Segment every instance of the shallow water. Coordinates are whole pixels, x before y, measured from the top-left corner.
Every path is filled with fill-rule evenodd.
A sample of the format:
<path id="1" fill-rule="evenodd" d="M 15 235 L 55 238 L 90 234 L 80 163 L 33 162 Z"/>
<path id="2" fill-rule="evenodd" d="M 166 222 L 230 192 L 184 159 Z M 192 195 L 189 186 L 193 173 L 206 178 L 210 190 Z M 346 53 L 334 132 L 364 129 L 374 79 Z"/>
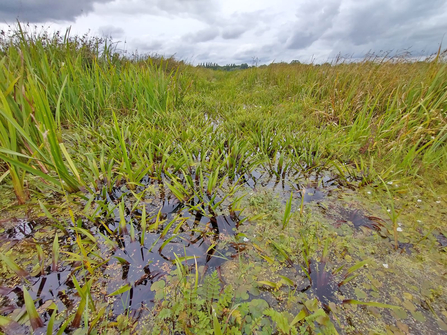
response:
<path id="1" fill-rule="evenodd" d="M 146 177 L 141 181 L 145 186 L 140 188 L 155 186 L 156 194 L 146 194 L 136 209 L 132 210 L 135 201 L 128 189 L 123 185 L 98 193 L 92 203 L 97 209 L 95 222 L 82 219 L 82 225 L 98 240 L 97 253 L 107 261 L 96 270 L 96 300 L 109 303 L 109 311 L 114 317 L 127 312 L 137 319 L 146 315 L 154 304 L 155 292 L 151 290 L 151 285 L 167 276 L 175 267 L 176 258 L 193 271 L 196 264 L 203 269 L 203 273 L 210 273 L 241 254 L 247 262 L 251 262 L 253 251 L 252 243 L 262 243 L 269 239 L 275 239 L 280 232 L 260 236 L 252 230 L 256 228 L 257 222 L 240 224 L 244 217 L 225 202 L 215 211 L 201 204 L 196 196 L 187 203 L 181 202 L 164 187 L 162 182 Z M 368 248 L 375 244 L 380 248 L 378 240 L 373 241 L 376 235 L 390 251 L 374 251 L 377 262 L 386 264 L 384 258 L 389 256 L 393 241 L 386 216 L 349 199 L 358 197 L 355 188 L 346 186 L 329 171 L 300 175 L 296 173 L 273 174 L 266 170 L 257 169 L 240 179 L 242 189 L 238 192 L 256 195 L 271 192 L 281 205 L 285 203 L 293 191 L 293 212 L 299 212 L 300 203 L 305 204 L 305 210 L 331 231 L 348 241 L 353 235 L 359 241 L 343 247 L 346 255 L 356 257 L 359 242 Z M 59 270 L 53 272 L 50 266 L 43 268 L 43 273 L 34 271 L 29 280 L 28 288 L 37 308 L 51 301 L 55 302 L 59 311 L 72 311 L 79 300 L 71 278 L 79 273 L 80 262 L 65 262 L 66 256 L 61 253 Z M 48 257 L 52 257 L 51 248 L 55 230 L 43 219 L 20 218 L 11 221 L 0 237 L 5 249 L 35 253 L 35 243 L 33 238 L 38 238 Z M 349 285 L 340 292 L 338 284 L 341 280 L 332 274 L 334 268 L 316 260 L 311 262 L 308 271 L 311 279 L 307 286 L 304 274 L 294 274 L 298 291 L 316 297 L 326 310 L 330 304 L 341 304 L 340 295 L 361 299 L 354 295 L 354 289 Z M 23 308 L 22 282 L 18 283 L 11 280 L 3 280 L 0 292 L 3 297 L 0 303 L 1 310 L 6 316 Z M 76 233 L 69 228 L 69 235 L 60 235 L 59 241 L 61 252 L 77 252 Z M 355 285 L 365 284 L 368 289 L 361 289 L 363 300 L 376 301 L 380 296 L 369 282 L 376 279 L 376 272 L 372 272 L 371 279 L 363 279 Z M 418 306 L 417 310 L 425 319 L 424 328 L 442 333 L 435 318 L 429 316 L 430 310 Z M 413 241 L 402 239 L 399 243 L 400 255 L 407 257 L 419 253 L 418 247 Z M 141 219 L 143 204 L 146 208 L 148 226 L 155 224 L 155 216 L 160 213 L 160 225 L 154 229 L 147 230 L 142 244 Z M 267 291 L 258 296 L 247 294 L 249 300 L 263 298 L 273 307 L 281 305 L 275 296 Z M 441 249 L 447 245 L 446 239 L 442 233 L 434 233 L 434 237 Z M 125 204 L 124 227 L 117 206 L 122 200 Z M 387 310 L 383 315 L 383 322 L 392 322 L 393 318 Z M 130 287 L 127 291 L 110 298 L 111 294 L 126 286 Z M 385 290 L 385 299 L 392 299 L 395 293 Z M 50 316 L 47 311 L 40 314 L 47 323 Z M 228 274 L 223 266 L 222 276 L 228 279 Z M 216 202 L 223 198 L 224 193 L 217 195 Z M 413 332 L 418 327 L 410 324 L 410 328 Z M 237 237 L 242 231 L 247 238 Z M 85 241 L 87 248 L 91 245 Z M 392 284 L 397 285 L 394 278 Z"/>

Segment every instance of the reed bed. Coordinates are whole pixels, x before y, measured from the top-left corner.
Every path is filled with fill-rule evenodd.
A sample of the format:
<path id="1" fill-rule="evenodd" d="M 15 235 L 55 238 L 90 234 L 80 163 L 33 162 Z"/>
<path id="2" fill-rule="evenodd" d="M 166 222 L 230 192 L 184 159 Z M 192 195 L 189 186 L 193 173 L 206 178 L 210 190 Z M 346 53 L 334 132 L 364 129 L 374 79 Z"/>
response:
<path id="1" fill-rule="evenodd" d="M 154 56 L 123 57 L 111 41 L 85 36 L 34 31 L 19 25 L 0 39 L 0 180 L 3 189 L 14 189 L 15 199 L 8 199 L 8 211 L 23 208 L 37 208 L 56 231 L 47 244 L 34 241 L 37 264 L 34 269 L 24 269 L 12 253 L 2 255 L 2 262 L 22 284 L 28 321 L 16 316 L 0 316 L 0 327 L 6 331 L 47 328 L 47 333 L 70 331 L 90 333 L 103 329 L 137 332 L 142 330 L 125 312 L 114 321 L 107 319 L 107 304 L 100 304 L 92 292 L 100 269 L 113 258 L 123 267 L 133 266 L 135 252 L 129 257 L 118 253 L 129 246 L 150 252 L 157 246 L 160 253 L 187 230 L 211 242 L 207 253 L 221 243 L 214 231 L 223 218 L 240 224 L 252 221 L 269 228 L 275 220 L 279 238 L 265 235 L 266 250 L 253 243 L 250 250 L 268 264 L 296 265 L 312 283 L 322 273 L 335 282 L 344 265 L 330 273 L 325 271 L 329 246 L 342 248 L 330 229 L 310 225 L 306 207 L 309 187 L 295 180 L 311 180 L 321 186 L 318 176 L 326 173 L 342 187 L 359 190 L 372 186 L 384 208 L 390 208 L 391 228 L 385 233 L 396 250 L 400 247 L 397 196 L 404 189 L 406 193 L 416 181 L 430 184 L 434 192 L 444 189 L 447 178 L 447 68 L 444 51 L 424 61 L 370 56 L 359 62 L 336 61 L 332 64 L 272 64 L 228 73 L 195 67 L 173 59 Z M 211 333 L 243 334 L 258 330 L 267 333 L 293 334 L 299 331 L 336 333 L 335 321 L 329 317 L 322 299 L 301 301 L 303 308 L 294 315 L 280 309 L 267 308 L 260 299 L 238 304 L 232 288 L 223 287 L 216 272 L 200 281 L 196 256 L 176 255 L 170 261 L 178 272 L 165 280 L 174 282 L 174 291 L 168 291 L 160 281 L 152 287 L 158 300 L 165 300 L 155 307 L 157 317 L 148 321 L 155 332 L 204 331 Z M 45 306 L 51 311 L 43 321 L 34 304 L 29 279 L 60 272 L 71 263 L 72 281 L 79 301 L 66 320 L 61 320 L 56 304 Z M 298 184 L 298 189 L 290 189 L 280 205 L 286 208 L 277 218 L 278 204 L 255 194 L 248 203 L 250 215 L 242 219 L 244 191 L 253 176 L 264 173 L 277 183 Z M 259 280 L 254 287 L 266 286 L 275 293 L 288 286 L 294 295 L 299 288 L 289 277 L 281 275 L 279 281 Z M 250 242 L 244 233 L 237 233 L 230 244 L 238 253 L 240 269 L 245 267 L 241 254 Z M 173 204 L 196 214 L 193 228 L 186 228 L 190 218 L 170 213 L 163 216 L 162 209 Z M 367 261 L 359 258 L 340 278 L 338 286 L 349 284 Z M 362 305 L 395 310 L 396 306 L 381 302 L 361 302 L 349 299 L 343 305 Z M 124 283 L 107 297 L 122 296 L 134 288 L 134 283 Z M 150 212 L 151 201 L 167 199 L 155 212 Z M 50 206 L 43 198 L 55 193 L 60 199 Z M 204 229 L 196 227 L 203 216 L 211 218 Z M 419 227 L 424 235 L 417 243 L 426 240 L 431 228 Z M 367 222 L 381 234 L 385 224 Z M 322 271 L 310 259 L 321 255 Z M 147 239 L 156 234 L 158 238 L 147 246 Z M 397 183 L 402 186 L 397 190 L 389 186 Z M 259 203 L 265 208 L 257 214 Z"/>

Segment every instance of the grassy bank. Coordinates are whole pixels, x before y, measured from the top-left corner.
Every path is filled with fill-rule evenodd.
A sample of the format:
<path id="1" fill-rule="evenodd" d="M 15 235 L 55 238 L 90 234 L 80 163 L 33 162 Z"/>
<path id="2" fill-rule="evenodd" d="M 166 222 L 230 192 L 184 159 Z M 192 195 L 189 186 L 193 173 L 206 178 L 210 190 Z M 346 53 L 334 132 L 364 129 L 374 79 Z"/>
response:
<path id="1" fill-rule="evenodd" d="M 4 194 L 1 225 L 2 267 L 0 328 L 5 332 L 90 333 L 278 334 L 315 333 L 429 333 L 447 331 L 445 276 L 447 236 L 445 202 L 447 170 L 447 70 L 443 53 L 423 62 L 370 57 L 361 62 L 317 65 L 279 64 L 230 72 L 213 71 L 158 57 L 127 59 L 116 53 L 112 43 L 95 38 L 32 32 L 19 28 L 0 41 L 0 186 Z"/>

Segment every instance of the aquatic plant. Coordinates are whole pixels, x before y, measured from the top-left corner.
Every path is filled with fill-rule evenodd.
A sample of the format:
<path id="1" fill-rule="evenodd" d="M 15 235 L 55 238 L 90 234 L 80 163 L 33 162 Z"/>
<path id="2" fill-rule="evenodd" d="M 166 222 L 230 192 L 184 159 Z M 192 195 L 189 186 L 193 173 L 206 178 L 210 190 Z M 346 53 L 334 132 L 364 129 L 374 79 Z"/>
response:
<path id="1" fill-rule="evenodd" d="M 434 334 L 444 329 L 445 292 L 439 267 L 445 264 L 443 220 L 444 191 L 447 176 L 446 65 L 441 55 L 419 62 L 370 55 L 361 62 L 335 61 L 331 64 L 277 64 L 228 73 L 204 69 L 159 56 L 123 57 L 109 40 L 64 34 L 34 33 L 23 25 L 0 38 L 0 178 L 4 209 L 0 223 L 2 286 L 0 328 L 7 333 L 27 333 L 46 326 L 47 333 L 80 332 L 167 332 L 241 334 L 367 332 L 411 332 L 414 325 Z M 390 251 L 390 235 L 395 248 L 412 245 L 411 254 Z M 364 328 L 348 319 L 369 319 Z M 418 222 L 429 213 L 431 222 Z M 404 325 L 405 312 L 413 319 Z"/>

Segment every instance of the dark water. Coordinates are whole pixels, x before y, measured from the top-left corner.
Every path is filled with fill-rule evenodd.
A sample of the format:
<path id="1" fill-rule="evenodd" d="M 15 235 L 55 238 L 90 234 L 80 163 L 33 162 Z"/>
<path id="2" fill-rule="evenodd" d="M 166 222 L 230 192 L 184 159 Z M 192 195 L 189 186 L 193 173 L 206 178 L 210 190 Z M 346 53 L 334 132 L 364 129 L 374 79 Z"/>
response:
<path id="1" fill-rule="evenodd" d="M 97 278 L 95 285 L 101 289 L 95 295 L 106 302 L 112 293 L 124 287 L 130 287 L 127 291 L 115 296 L 111 313 L 116 316 L 127 311 L 132 316 L 137 317 L 150 308 L 154 301 L 155 292 L 151 291 L 151 285 L 173 270 L 177 261 L 192 269 L 196 266 L 202 266 L 205 271 L 211 271 L 218 268 L 226 261 L 236 256 L 245 249 L 244 243 L 239 241 L 236 237 L 241 220 L 236 212 L 221 206 L 216 214 L 210 207 L 205 208 L 195 196 L 187 203 L 179 201 L 163 186 L 163 182 L 145 176 L 136 192 L 141 192 L 145 187 L 156 186 L 158 196 L 149 196 L 143 199 L 138 207 L 132 210 L 134 201 L 125 185 L 102 189 L 95 197 L 93 204 L 97 209 L 95 223 L 82 219 L 82 227 L 87 230 L 97 239 L 100 255 L 107 261 L 97 267 L 93 276 Z M 258 170 L 243 175 L 239 182 L 250 189 L 256 190 L 261 187 L 273 190 L 286 200 L 293 191 L 295 201 L 307 203 L 324 201 L 332 191 L 340 187 L 336 180 L 328 174 L 316 174 L 304 176 L 283 171 L 281 174 Z M 27 278 L 31 284 L 27 287 L 38 308 L 50 301 L 54 301 L 59 311 L 72 310 L 79 300 L 73 281 L 73 276 L 82 281 L 78 276 L 82 263 L 73 261 L 59 266 L 55 272 L 49 266 L 39 275 Z M 311 263 L 309 270 L 312 290 L 324 306 L 335 300 L 336 284 L 332 275 L 322 263 Z M 16 225 L 1 235 L 2 239 L 10 241 L 31 240 L 43 224 L 41 220 L 18 220 Z M 0 293 L 5 297 L 0 304 L 1 311 L 6 314 L 24 305 L 21 284 L 14 287 L 0 288 Z M 343 220 L 351 221 L 356 227 L 365 226 L 376 229 L 377 221 L 364 216 L 360 211 L 342 210 L 340 214 Z M 79 253 L 76 243 L 76 234 L 69 229 L 68 236 L 62 236 L 59 240 L 61 250 Z M 155 216 L 159 213 L 160 225 L 154 229 L 146 229 L 144 236 L 141 230 L 142 205 L 146 207 L 148 228 L 155 223 Z M 124 218 L 125 222 L 124 227 L 117 204 L 125 202 Z M 46 324 L 50 316 L 46 311 L 42 316 Z M 213 201 L 218 202 L 224 195 L 219 193 Z M 205 201 L 211 201 L 211 197 L 205 194 Z M 86 279 L 92 277 L 85 270 Z M 53 236 L 48 244 L 50 250 Z"/>

